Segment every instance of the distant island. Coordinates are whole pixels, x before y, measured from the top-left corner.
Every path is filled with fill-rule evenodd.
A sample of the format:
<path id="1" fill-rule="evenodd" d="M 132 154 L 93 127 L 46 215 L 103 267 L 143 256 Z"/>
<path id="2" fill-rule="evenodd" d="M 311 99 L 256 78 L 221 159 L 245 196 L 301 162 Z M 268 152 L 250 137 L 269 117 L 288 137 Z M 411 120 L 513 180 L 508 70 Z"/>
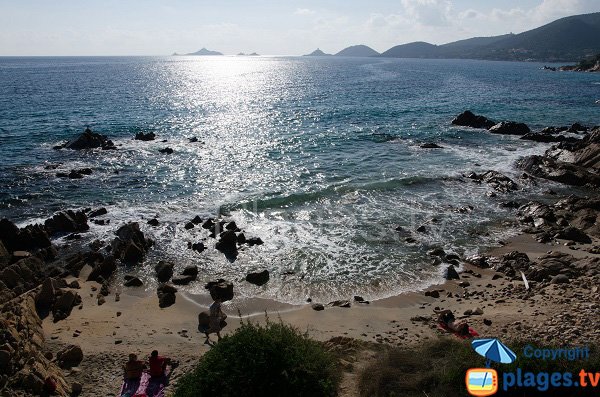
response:
<path id="1" fill-rule="evenodd" d="M 321 56 L 331 56 L 331 54 L 324 53 L 323 51 L 317 48 L 316 50 L 309 54 L 303 55 L 306 56 L 310 56 L 314 57 Z"/>
<path id="2" fill-rule="evenodd" d="M 236 55 L 238 56 L 259 56 L 261 55 L 255 52 L 248 54 L 241 52 Z"/>
<path id="3" fill-rule="evenodd" d="M 335 56 L 360 57 L 369 57 L 381 55 L 377 51 L 365 45 L 355 45 L 346 48 L 342 50 L 335 54 Z"/>
<path id="4" fill-rule="evenodd" d="M 224 55 L 220 52 L 216 51 L 212 51 L 205 48 L 203 48 L 193 53 L 182 54 L 174 53 L 173 52 L 173 56 L 219 56 Z"/>

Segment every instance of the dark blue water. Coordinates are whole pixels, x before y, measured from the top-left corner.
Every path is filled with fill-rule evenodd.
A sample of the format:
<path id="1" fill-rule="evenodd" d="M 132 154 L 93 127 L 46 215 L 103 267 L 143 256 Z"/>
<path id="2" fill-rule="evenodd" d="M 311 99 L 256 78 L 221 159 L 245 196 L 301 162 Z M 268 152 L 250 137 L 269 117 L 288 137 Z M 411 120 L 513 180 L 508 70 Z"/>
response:
<path id="1" fill-rule="evenodd" d="M 489 188 L 456 180 L 461 173 L 496 169 L 518 179 L 513 160 L 524 155 L 543 152 L 547 146 L 449 125 L 452 118 L 467 108 L 496 120 L 524 121 L 534 129 L 550 125 L 599 124 L 600 74 L 554 73 L 540 70 L 540 64 L 447 60 L 361 59 L 343 58 L 258 58 L 214 57 L 104 58 L 0 58 L 0 215 L 23 224 L 38 221 L 61 209 L 106 206 L 111 225 L 93 227 L 87 238 L 109 238 L 121 222 L 139 221 L 158 244 L 148 265 L 156 258 L 174 259 L 181 268 L 190 262 L 200 265 L 202 278 L 224 276 L 240 281 L 248 270 L 269 268 L 273 279 L 262 289 L 240 283 L 240 293 L 300 302 L 308 295 L 325 299 L 357 293 L 373 298 L 423 286 L 439 278 L 440 270 L 431 266 L 425 251 L 435 244 L 462 253 L 474 252 L 512 232 L 501 222 L 512 214 L 499 206 L 500 201 L 539 194 L 548 187 L 520 183 L 522 190 L 509 196 L 488 197 Z M 207 237 L 200 230 L 185 231 L 182 224 L 197 214 L 208 216 L 220 212 L 229 215 L 251 235 L 260 236 L 267 244 L 244 251 L 233 264 L 213 249 L 198 255 L 185 250 L 185 243 Z M 86 126 L 111 138 L 120 150 L 83 152 L 55 151 L 51 147 L 82 132 Z M 438 221 L 427 235 L 416 234 L 417 244 L 408 244 L 392 230 L 398 225 L 413 229 L 435 216 Z M 56 178 L 55 173 L 80 167 L 93 167 L 94 175 L 75 181 Z M 157 133 L 156 142 L 142 142 L 131 139 L 138 131 Z M 418 148 L 422 142 L 437 142 L 445 149 L 427 150 Z M 157 216 L 161 222 L 161 228 L 145 228 L 146 219 Z M 470 205 L 476 209 L 468 214 L 456 213 L 455 208 Z M 161 155 L 158 150 L 167 146 L 174 149 L 174 155 Z M 55 171 L 43 168 L 49 164 L 60 165 Z M 187 143 L 193 135 L 203 143 Z"/>

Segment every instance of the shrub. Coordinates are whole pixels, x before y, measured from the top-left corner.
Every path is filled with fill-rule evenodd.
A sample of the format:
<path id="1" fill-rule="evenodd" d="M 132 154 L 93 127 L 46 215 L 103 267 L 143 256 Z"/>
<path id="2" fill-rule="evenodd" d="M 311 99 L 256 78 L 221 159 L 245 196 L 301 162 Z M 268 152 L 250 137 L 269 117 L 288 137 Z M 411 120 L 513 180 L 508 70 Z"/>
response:
<path id="1" fill-rule="evenodd" d="M 174 397 L 231 396 L 335 396 L 339 379 L 334 358 L 318 343 L 291 326 L 281 323 L 269 323 L 264 326 L 245 322 L 234 334 L 225 337 L 201 358 L 195 370 L 183 376 L 177 385 Z"/>

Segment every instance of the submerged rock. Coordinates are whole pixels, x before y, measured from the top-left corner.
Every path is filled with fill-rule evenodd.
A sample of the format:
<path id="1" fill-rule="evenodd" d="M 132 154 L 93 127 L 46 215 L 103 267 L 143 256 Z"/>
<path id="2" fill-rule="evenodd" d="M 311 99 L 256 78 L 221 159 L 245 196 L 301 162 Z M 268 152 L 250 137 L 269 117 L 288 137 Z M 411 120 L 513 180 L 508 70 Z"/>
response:
<path id="1" fill-rule="evenodd" d="M 503 121 L 489 128 L 489 132 L 491 133 L 507 135 L 524 135 L 530 132 L 529 128 L 526 124 L 510 121 Z"/>
<path id="2" fill-rule="evenodd" d="M 210 282 L 205 285 L 205 289 L 207 289 L 211 295 L 212 299 L 219 299 L 223 302 L 233 299 L 234 294 L 233 289 L 233 284 L 223 279 L 218 279 L 218 280 Z"/>
<path id="3" fill-rule="evenodd" d="M 145 133 L 141 132 L 137 132 L 135 136 L 135 140 L 147 141 L 151 141 L 155 139 L 156 135 L 152 132 Z"/>
<path id="4" fill-rule="evenodd" d="M 270 276 L 268 270 L 264 270 L 260 272 L 250 273 L 246 276 L 246 281 L 252 284 L 254 284 L 258 286 L 261 286 L 265 284 L 269 281 Z"/>

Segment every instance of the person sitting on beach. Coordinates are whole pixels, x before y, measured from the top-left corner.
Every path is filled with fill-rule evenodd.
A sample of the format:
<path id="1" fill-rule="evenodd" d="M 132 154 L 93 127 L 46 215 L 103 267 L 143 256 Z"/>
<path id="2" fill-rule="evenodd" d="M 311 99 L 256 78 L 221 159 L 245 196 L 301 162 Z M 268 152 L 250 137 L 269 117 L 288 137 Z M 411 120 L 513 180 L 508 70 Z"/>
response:
<path id="1" fill-rule="evenodd" d="M 137 355 L 132 352 L 129 356 L 129 360 L 124 366 L 124 373 L 125 379 L 129 380 L 141 378 L 145 365 L 142 361 L 138 360 Z"/>
<path id="2" fill-rule="evenodd" d="M 469 327 L 467 323 L 462 321 L 457 323 L 455 317 L 451 310 L 446 309 L 441 311 L 436 311 L 436 314 L 438 314 L 438 321 L 441 325 L 450 330 L 461 335 L 469 335 Z"/>
<path id="3" fill-rule="evenodd" d="M 171 363 L 171 359 L 166 357 L 160 356 L 158 354 L 158 350 L 153 350 L 148 361 L 149 365 L 149 373 L 151 377 L 162 377 L 165 373 L 166 366 Z"/>

